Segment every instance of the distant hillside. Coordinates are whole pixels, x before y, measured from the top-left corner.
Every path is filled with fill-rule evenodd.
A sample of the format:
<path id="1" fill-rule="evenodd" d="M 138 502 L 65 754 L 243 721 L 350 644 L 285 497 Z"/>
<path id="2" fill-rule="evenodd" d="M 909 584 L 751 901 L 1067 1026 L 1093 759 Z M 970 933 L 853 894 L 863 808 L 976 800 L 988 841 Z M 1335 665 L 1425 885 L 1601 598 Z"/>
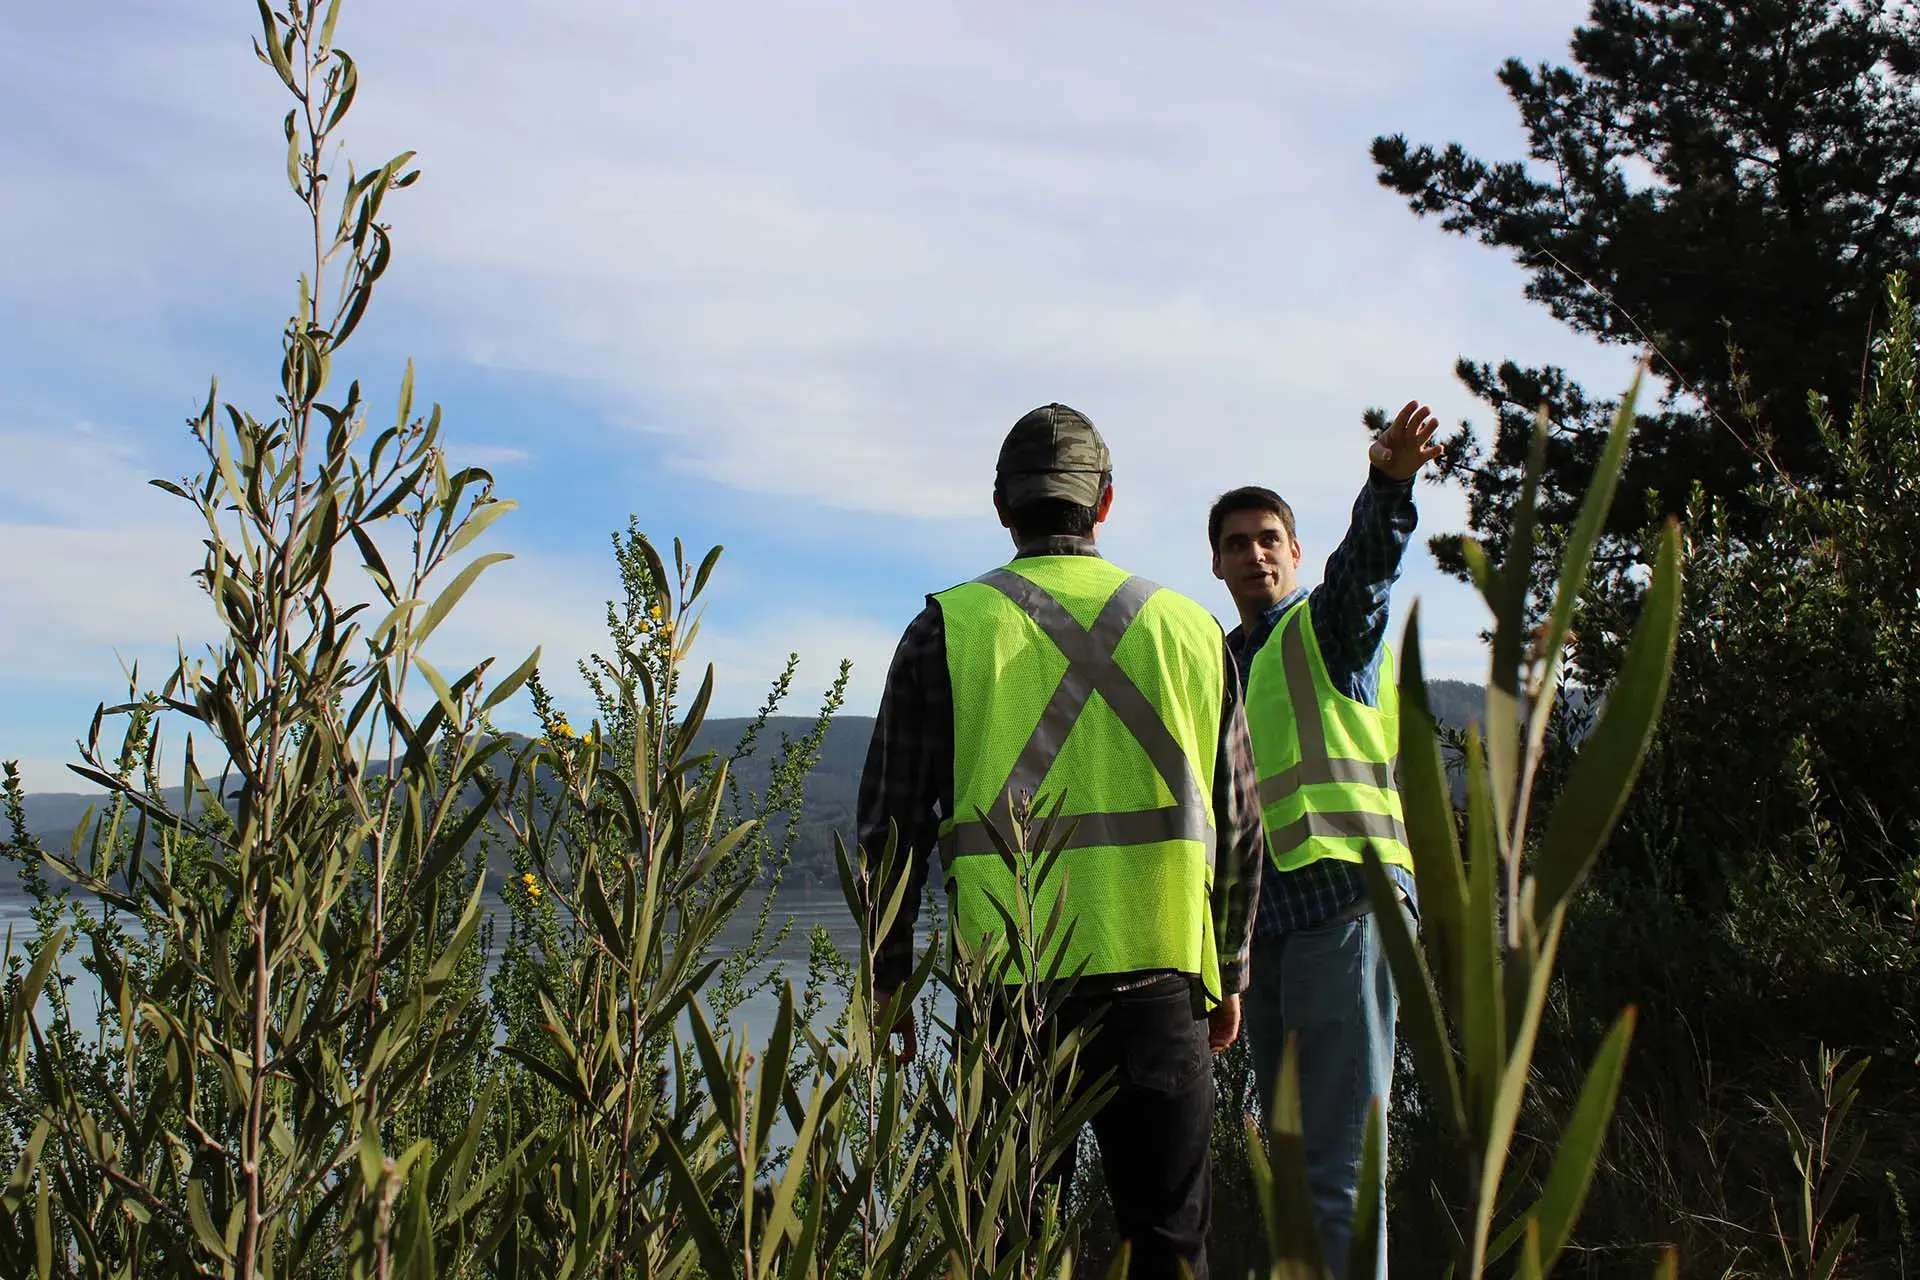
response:
<path id="1" fill-rule="evenodd" d="M 831 724 L 823 742 L 820 761 L 808 780 L 801 822 L 796 838 L 791 876 L 823 885 L 834 881 L 833 837 L 836 832 L 852 845 L 859 779 L 874 724 L 873 717 L 845 715 Z M 98 795 L 51 793 L 28 796 L 28 827 L 48 847 L 65 849 L 89 806 L 99 804 Z M 778 717 L 769 722 L 754 757 L 736 764 L 734 771 L 742 787 L 754 795 L 765 791 L 772 761 L 785 738 L 803 735 L 812 722 L 800 717 Z M 1430 706 L 1441 723 L 1460 726 L 1484 716 L 1484 691 L 1481 685 L 1449 680 L 1429 681 Z M 709 720 L 697 741 L 701 749 L 732 750 L 749 723 L 746 719 Z M 0 896 L 18 892 L 13 865 L 0 865 Z M 502 877 L 509 868 L 504 851 L 496 851 L 491 870 Z M 178 803 L 177 789 L 168 798 Z"/>

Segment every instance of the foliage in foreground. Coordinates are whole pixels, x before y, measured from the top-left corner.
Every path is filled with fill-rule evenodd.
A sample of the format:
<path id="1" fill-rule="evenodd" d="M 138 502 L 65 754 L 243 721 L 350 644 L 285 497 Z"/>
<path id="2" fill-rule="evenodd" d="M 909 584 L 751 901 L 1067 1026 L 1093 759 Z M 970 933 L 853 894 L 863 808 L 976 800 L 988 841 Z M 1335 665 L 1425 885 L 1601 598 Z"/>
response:
<path id="1" fill-rule="evenodd" d="M 323 157 L 358 88 L 352 61 L 331 45 L 338 5 L 263 16 L 262 55 L 292 96 L 289 176 L 320 245 L 286 332 L 278 414 L 265 423 L 212 397 L 194 427 L 207 470 L 168 489 L 204 515 L 209 553 L 200 574 L 224 634 L 208 655 L 96 717 L 83 768 L 110 796 L 103 816 L 67 854 L 36 849 L 17 823 L 9 850 L 75 885 L 59 890 L 33 872 L 40 927 L 7 983 L 0 1079 L 10 1177 L 0 1195 L 0 1264 L 8 1274 L 118 1276 L 1027 1276 L 1071 1273 L 1076 1233 L 1045 1173 L 1101 1092 L 1073 1089 L 1076 1039 L 1049 1026 L 1071 979 L 1057 973 L 1004 996 L 1007 972 L 1033 972 L 1066 921 L 1034 915 L 1064 833 L 1042 813 L 1001 834 L 1018 885 L 1009 946 L 982 954 L 933 947 L 889 1009 L 871 1008 L 871 948 L 899 907 L 887 850 L 841 859 L 842 885 L 868 945 L 845 978 L 845 1012 L 826 1026 L 824 993 L 782 991 L 775 1020 L 753 1044 L 723 1016 L 756 983 L 756 959 L 716 955 L 716 936 L 782 846 L 764 830 L 794 793 L 741 797 L 725 760 L 693 754 L 712 674 L 688 696 L 680 685 L 715 556 L 668 565 L 637 533 L 618 544 L 627 596 L 609 612 L 615 654 L 588 667 L 602 713 L 584 734 L 568 724 L 535 680 L 536 654 L 500 678 L 488 661 L 446 677 L 424 649 L 496 554 L 467 554 L 506 509 L 484 471 L 448 469 L 437 414 L 415 416 L 408 377 L 393 426 L 368 437 L 358 384 L 333 400 L 332 362 L 362 315 L 391 252 L 381 203 L 413 180 L 404 157 L 328 190 Z M 1503 1197 L 1504 1171 L 1566 907 L 1617 815 L 1663 697 L 1678 588 L 1678 537 L 1669 532 L 1630 660 L 1537 842 L 1528 808 L 1567 627 L 1625 441 L 1623 416 L 1564 567 L 1552 632 L 1524 652 L 1525 539 L 1508 569 L 1478 574 L 1497 621 L 1485 752 L 1473 751 L 1465 857 L 1459 848 L 1410 634 L 1404 747 L 1410 825 L 1427 903 L 1424 951 L 1385 913 L 1415 1056 L 1464 1157 L 1455 1237 L 1438 1245 L 1474 1277 L 1494 1262 L 1545 1275 L 1579 1214 L 1625 1050 L 1625 1018 L 1594 1065 L 1541 1195 L 1517 1212 Z M 1271 1133 L 1248 1138 L 1276 1276 L 1320 1275 L 1304 1207 L 1297 1097 L 1283 1088 Z M 490 826 L 518 859 L 500 965 L 490 976 L 484 861 L 473 851 Z M 224 760 L 214 783 L 184 750 L 185 802 L 170 807 L 160 782 L 161 725 L 184 719 Z M 945 1050 L 902 1067 L 878 1030 L 938 988 Z M 534 686 L 547 732 L 514 756 L 487 714 L 522 686 Z M 336 558 L 365 569 L 374 598 L 355 602 L 338 593 Z M 71 953 L 100 993 L 89 1020 L 61 963 Z M 124 724 L 118 749 L 102 745 L 109 718 Z M 782 777 L 805 771 L 804 741 Z"/>

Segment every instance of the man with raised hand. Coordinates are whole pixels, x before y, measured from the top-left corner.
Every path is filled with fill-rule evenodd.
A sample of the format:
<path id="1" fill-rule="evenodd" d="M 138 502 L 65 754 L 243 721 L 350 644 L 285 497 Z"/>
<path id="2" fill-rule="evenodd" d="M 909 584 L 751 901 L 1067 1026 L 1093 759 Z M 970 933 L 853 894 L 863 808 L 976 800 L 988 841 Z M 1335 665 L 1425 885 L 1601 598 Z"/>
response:
<path id="1" fill-rule="evenodd" d="M 1352 510 L 1349 532 L 1328 558 L 1320 585 L 1309 591 L 1297 582 L 1302 553 L 1291 507 L 1271 489 L 1249 486 L 1221 495 L 1208 515 L 1213 574 L 1227 585 L 1242 622 L 1227 638 L 1242 680 L 1270 860 L 1259 893 L 1245 1014 L 1262 1106 L 1272 1108 L 1287 1037 L 1296 1035 L 1307 1169 L 1323 1254 L 1338 1278 L 1345 1273 L 1358 1194 L 1374 1197 L 1380 1225 L 1379 1276 L 1386 1276 L 1384 1185 L 1357 1188 L 1366 1113 L 1377 1098 L 1384 1126 L 1394 1061 L 1395 995 L 1378 923 L 1370 912 L 1361 863 L 1365 847 L 1378 852 L 1410 917 L 1418 901 L 1394 771 L 1397 754 L 1397 700 L 1391 656 L 1385 643 L 1391 590 L 1417 519 L 1412 490 L 1418 470 L 1442 451 L 1431 440 L 1438 423 L 1427 407 L 1410 401 L 1369 448 L 1370 475 Z"/>
<path id="2" fill-rule="evenodd" d="M 1110 453 L 1090 420 L 1058 403 L 1025 414 L 1004 440 L 995 473 L 994 508 L 1016 547 L 1011 563 L 933 596 L 907 629 L 891 664 L 859 793 L 858 837 L 870 860 L 894 837 L 905 858 L 905 903 L 878 952 L 875 979 L 880 1008 L 912 971 L 914 927 L 931 850 L 939 846 L 954 934 L 974 941 L 1006 930 L 991 898 L 1013 902 L 1013 881 L 986 828 L 990 818 L 1004 830 L 1020 796 L 1039 814 L 1060 800 L 1074 833 L 1062 860 L 1071 943 L 1061 971 L 1082 971 L 1059 1015 L 1063 1031 L 1103 1011 L 1080 1058 L 1083 1080 L 1112 1070 L 1117 1093 L 1092 1121 L 1117 1222 L 1133 1248 L 1132 1277 L 1204 1277 L 1211 1204 L 1212 1053 L 1237 1037 L 1252 918 L 1263 858 L 1257 795 L 1239 685 L 1218 622 L 1198 603 L 1123 570 L 1099 556 L 1095 534 L 1113 506 Z M 910 1058 L 917 1042 L 911 1015 L 896 1029 Z"/>

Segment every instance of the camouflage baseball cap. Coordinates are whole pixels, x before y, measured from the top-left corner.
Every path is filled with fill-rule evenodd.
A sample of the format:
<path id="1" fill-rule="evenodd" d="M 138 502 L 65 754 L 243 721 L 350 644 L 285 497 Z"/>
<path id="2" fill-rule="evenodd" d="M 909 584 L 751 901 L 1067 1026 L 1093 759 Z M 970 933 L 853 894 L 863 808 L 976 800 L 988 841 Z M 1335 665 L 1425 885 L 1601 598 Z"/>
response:
<path id="1" fill-rule="evenodd" d="M 1111 469 L 1111 453 L 1089 419 L 1070 407 L 1056 403 L 1031 410 L 1016 423 L 1003 442 L 996 465 L 996 479 L 1008 507 L 1018 507 L 1040 499 L 1057 498 L 1082 506 L 1096 506 Z"/>

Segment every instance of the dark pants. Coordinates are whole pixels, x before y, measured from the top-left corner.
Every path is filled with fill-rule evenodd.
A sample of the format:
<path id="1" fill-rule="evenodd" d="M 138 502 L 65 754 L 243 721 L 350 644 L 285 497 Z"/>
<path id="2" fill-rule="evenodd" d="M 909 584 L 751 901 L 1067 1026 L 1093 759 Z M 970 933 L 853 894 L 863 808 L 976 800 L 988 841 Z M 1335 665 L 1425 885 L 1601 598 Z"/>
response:
<path id="1" fill-rule="evenodd" d="M 1205 1247 L 1211 1216 L 1210 1140 L 1215 1097 L 1206 1019 L 1197 1015 L 1186 978 L 1175 978 L 1136 992 L 1073 996 L 1061 1008 L 1062 1023 L 1071 1027 L 1099 1015 L 1080 1059 L 1079 1078 L 1091 1082 L 1110 1070 L 1116 1093 L 1092 1120 L 1119 1234 L 1132 1245 L 1131 1280 L 1171 1280 L 1184 1274 L 1202 1280 L 1208 1276 Z M 1055 1174 L 1067 1185 L 1073 1176 L 1072 1148 Z"/>

